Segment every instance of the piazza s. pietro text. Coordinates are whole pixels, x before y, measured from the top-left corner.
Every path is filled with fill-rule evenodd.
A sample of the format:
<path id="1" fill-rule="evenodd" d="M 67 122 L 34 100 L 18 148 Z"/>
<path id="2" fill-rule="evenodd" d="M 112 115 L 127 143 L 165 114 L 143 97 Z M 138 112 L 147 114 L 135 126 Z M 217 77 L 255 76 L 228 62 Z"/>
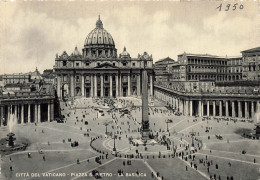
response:
<path id="1" fill-rule="evenodd" d="M 221 2 L 208 6 L 217 14 L 215 19 L 205 16 L 202 21 L 176 9 L 168 14 L 163 14 L 176 4 L 182 8 L 192 8 L 188 4 L 172 2 L 159 13 L 164 15 L 151 16 L 149 7 L 157 13 L 156 5 L 151 2 L 140 2 L 136 11 L 136 4 L 128 11 L 139 13 L 136 24 L 129 20 L 124 12 L 129 2 L 122 2 L 119 6 L 116 1 L 114 5 L 122 8 L 114 13 L 112 5 L 103 12 L 98 9 L 83 9 L 87 3 L 75 8 L 74 3 L 71 7 L 78 11 L 70 11 L 62 6 L 58 8 L 57 4 L 43 4 L 55 10 L 37 6 L 37 10 L 32 13 L 37 21 L 43 17 L 42 26 L 38 27 L 33 25 L 28 32 L 29 36 L 19 33 L 20 29 L 12 30 L 14 36 L 9 36 L 7 31 L 0 31 L 4 36 L 6 47 L 0 47 L 0 62 L 8 69 L 9 59 L 13 57 L 28 57 L 24 61 L 29 67 L 33 57 L 37 59 L 35 67 L 29 71 L 19 73 L 7 71 L 0 74 L 0 179 L 7 180 L 25 179 L 38 180 L 54 179 L 71 180 L 79 179 L 170 180 L 205 180 L 260 180 L 260 49 L 259 38 L 256 34 L 243 33 L 249 29 L 251 14 L 254 8 L 249 12 L 249 4 L 241 2 L 238 10 L 225 12 L 216 9 Z M 88 19 L 85 35 L 81 37 L 81 24 L 84 24 L 84 18 L 78 19 L 74 16 L 81 11 L 94 18 Z M 41 58 L 48 58 L 49 50 L 53 54 L 49 68 L 44 68 Z M 229 36 L 228 42 L 214 39 L 219 33 L 223 37 L 228 31 L 237 33 Z M 199 10 L 203 11 L 205 3 L 194 9 L 193 16 L 202 17 Z M 21 56 L 13 56 L 8 47 L 16 47 Z M 232 14 L 229 23 L 224 23 L 223 13 Z M 26 9 L 28 13 L 17 12 L 18 18 L 25 18 L 32 9 Z M 27 42 L 33 44 L 20 51 L 19 45 Z M 105 8 L 110 3 L 92 2 Z M 60 33 L 47 28 L 51 23 Z M 149 16 L 144 15 L 141 7 L 145 7 Z M 166 30 L 164 23 L 175 28 Z M 239 14 L 247 12 L 247 16 L 241 18 Z M 247 27 L 235 23 L 244 21 Z M 17 21 L 13 20 L 13 26 L 18 26 Z M 213 31 L 214 23 L 220 23 Z M 158 35 L 163 41 L 155 41 Z M 66 28 L 72 27 L 65 36 Z M 184 13 L 179 19 L 177 13 Z M 25 42 L 15 41 L 16 37 Z M 130 53 L 139 49 L 138 54 Z M 28 26 L 20 26 L 23 31 Z M 230 50 L 235 55 L 227 55 Z M 170 17 L 177 18 L 170 22 Z M 11 28 L 12 22 L 5 29 Z M 179 41 L 172 41 L 172 36 Z M 246 48 L 238 50 L 237 46 Z M 173 50 L 176 56 L 170 55 Z M 198 33 L 204 31 L 205 36 Z M 226 44 L 234 45 L 227 48 Z M 40 12 L 46 14 L 38 16 Z M 163 32 L 157 34 L 158 29 Z M 137 29 L 142 30 L 136 34 Z M 219 52 L 213 54 L 208 52 Z"/>

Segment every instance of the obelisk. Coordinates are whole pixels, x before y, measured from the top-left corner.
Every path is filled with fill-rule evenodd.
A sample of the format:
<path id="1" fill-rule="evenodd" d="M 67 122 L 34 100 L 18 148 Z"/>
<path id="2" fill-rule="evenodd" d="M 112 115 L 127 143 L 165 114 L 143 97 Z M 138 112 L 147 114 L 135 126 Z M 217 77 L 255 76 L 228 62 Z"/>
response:
<path id="1" fill-rule="evenodd" d="M 147 89 L 148 84 L 148 80 L 147 71 L 144 69 L 142 73 L 142 129 L 141 134 L 142 132 L 142 140 L 148 140 L 149 138 L 150 133 L 149 126 L 148 109 L 148 87 Z"/>

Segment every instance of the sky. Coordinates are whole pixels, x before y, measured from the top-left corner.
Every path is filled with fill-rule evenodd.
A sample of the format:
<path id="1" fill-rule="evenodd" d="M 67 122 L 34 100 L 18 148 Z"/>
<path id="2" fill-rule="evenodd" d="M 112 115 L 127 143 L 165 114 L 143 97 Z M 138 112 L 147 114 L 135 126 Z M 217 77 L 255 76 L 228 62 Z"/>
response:
<path id="1" fill-rule="evenodd" d="M 55 62 L 55 57 L 58 52 L 59 56 L 64 51 L 71 55 L 76 45 L 80 50 L 83 48 L 85 39 L 91 30 L 95 28 L 99 13 L 104 27 L 113 37 L 118 54 L 122 52 L 125 45 L 132 58 L 136 58 L 139 52 L 141 54 L 145 51 L 149 54 L 153 54 L 153 61 L 155 62 L 168 56 L 177 61 L 177 55 L 183 53 L 211 54 L 222 56 L 241 56 L 240 51 L 260 46 L 260 41 L 258 7 L 257 2 L 238 2 L 243 5 L 243 9 L 238 9 L 234 11 L 220 11 L 216 8 L 223 2 L 174 2 L 166 1 L 162 2 L 142 1 L 89 2 L 80 1 L 68 2 L 4 2 L 0 1 L 0 74 L 9 73 L 16 73 L 34 71 L 36 67 L 42 72 L 46 69 L 52 69 Z M 223 3 L 222 8 L 228 4 Z"/>

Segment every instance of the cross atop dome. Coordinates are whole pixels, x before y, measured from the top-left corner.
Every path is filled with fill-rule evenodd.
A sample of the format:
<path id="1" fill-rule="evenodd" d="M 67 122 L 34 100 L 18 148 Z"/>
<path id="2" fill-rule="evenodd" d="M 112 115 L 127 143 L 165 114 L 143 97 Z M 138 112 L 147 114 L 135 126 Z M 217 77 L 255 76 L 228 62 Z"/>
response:
<path id="1" fill-rule="evenodd" d="M 98 17 L 98 19 L 96 23 L 96 28 L 103 28 L 103 24 L 100 18 L 100 14 Z"/>

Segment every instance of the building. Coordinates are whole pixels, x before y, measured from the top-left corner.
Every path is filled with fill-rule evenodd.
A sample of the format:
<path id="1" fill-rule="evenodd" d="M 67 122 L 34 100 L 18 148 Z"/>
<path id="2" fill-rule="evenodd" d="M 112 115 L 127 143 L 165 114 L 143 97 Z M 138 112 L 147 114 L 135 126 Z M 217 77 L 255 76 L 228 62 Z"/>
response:
<path id="1" fill-rule="evenodd" d="M 55 74 L 54 70 L 52 69 L 47 69 L 43 71 L 42 77 L 44 82 L 47 83 L 54 84 L 56 75 Z"/>
<path id="2" fill-rule="evenodd" d="M 154 63 L 154 71 L 156 79 L 154 80 L 159 81 L 169 81 L 169 80 L 171 77 L 171 73 L 169 71 L 169 66 L 175 64 L 176 62 L 174 60 L 169 57 L 166 58 L 162 59 L 161 59 Z"/>
<path id="3" fill-rule="evenodd" d="M 203 116 L 226 117 L 250 120 L 255 120 L 255 114 L 260 111 L 260 82 L 258 78 L 260 69 L 259 60 L 258 56 L 260 52 L 260 48 L 253 48 L 253 49 L 242 51 L 242 57 L 223 57 L 204 54 L 191 54 L 185 53 L 178 55 L 178 62 L 169 66 L 169 72 L 171 72 L 173 78 L 166 82 L 158 81 L 154 82 L 154 96 L 181 113 L 188 116 Z"/>
<path id="4" fill-rule="evenodd" d="M 260 80 L 260 47 L 255 47 L 257 48 L 254 48 L 242 51 L 241 54 L 242 52 L 243 61 L 242 65 L 243 67 L 243 71 L 242 76 L 243 80 Z"/>
<path id="5" fill-rule="evenodd" d="M 24 73 L 20 73 L 6 74 L 2 75 L 2 79 L 4 86 L 8 84 L 24 84 L 40 82 L 41 79 L 42 81 L 42 77 L 40 73 L 36 67 L 36 70 L 32 72 Z"/>
<path id="6" fill-rule="evenodd" d="M 99 16 L 99 18 L 96 23 L 96 27 L 89 33 L 85 40 L 84 46 L 81 53 L 76 46 L 76 48 L 70 56 L 65 50 L 60 56 L 56 54 L 54 69 L 57 80 L 56 84 L 57 88 L 57 94 L 59 98 L 88 97 L 107 97 L 132 96 L 141 96 L 142 72 L 145 66 L 149 76 L 149 94 L 153 96 L 153 60 L 152 56 L 145 52 L 141 56 L 139 53 L 137 58 L 132 58 L 124 47 L 123 52 L 118 55 L 113 38 L 109 32 L 103 28 L 103 24 Z"/>

